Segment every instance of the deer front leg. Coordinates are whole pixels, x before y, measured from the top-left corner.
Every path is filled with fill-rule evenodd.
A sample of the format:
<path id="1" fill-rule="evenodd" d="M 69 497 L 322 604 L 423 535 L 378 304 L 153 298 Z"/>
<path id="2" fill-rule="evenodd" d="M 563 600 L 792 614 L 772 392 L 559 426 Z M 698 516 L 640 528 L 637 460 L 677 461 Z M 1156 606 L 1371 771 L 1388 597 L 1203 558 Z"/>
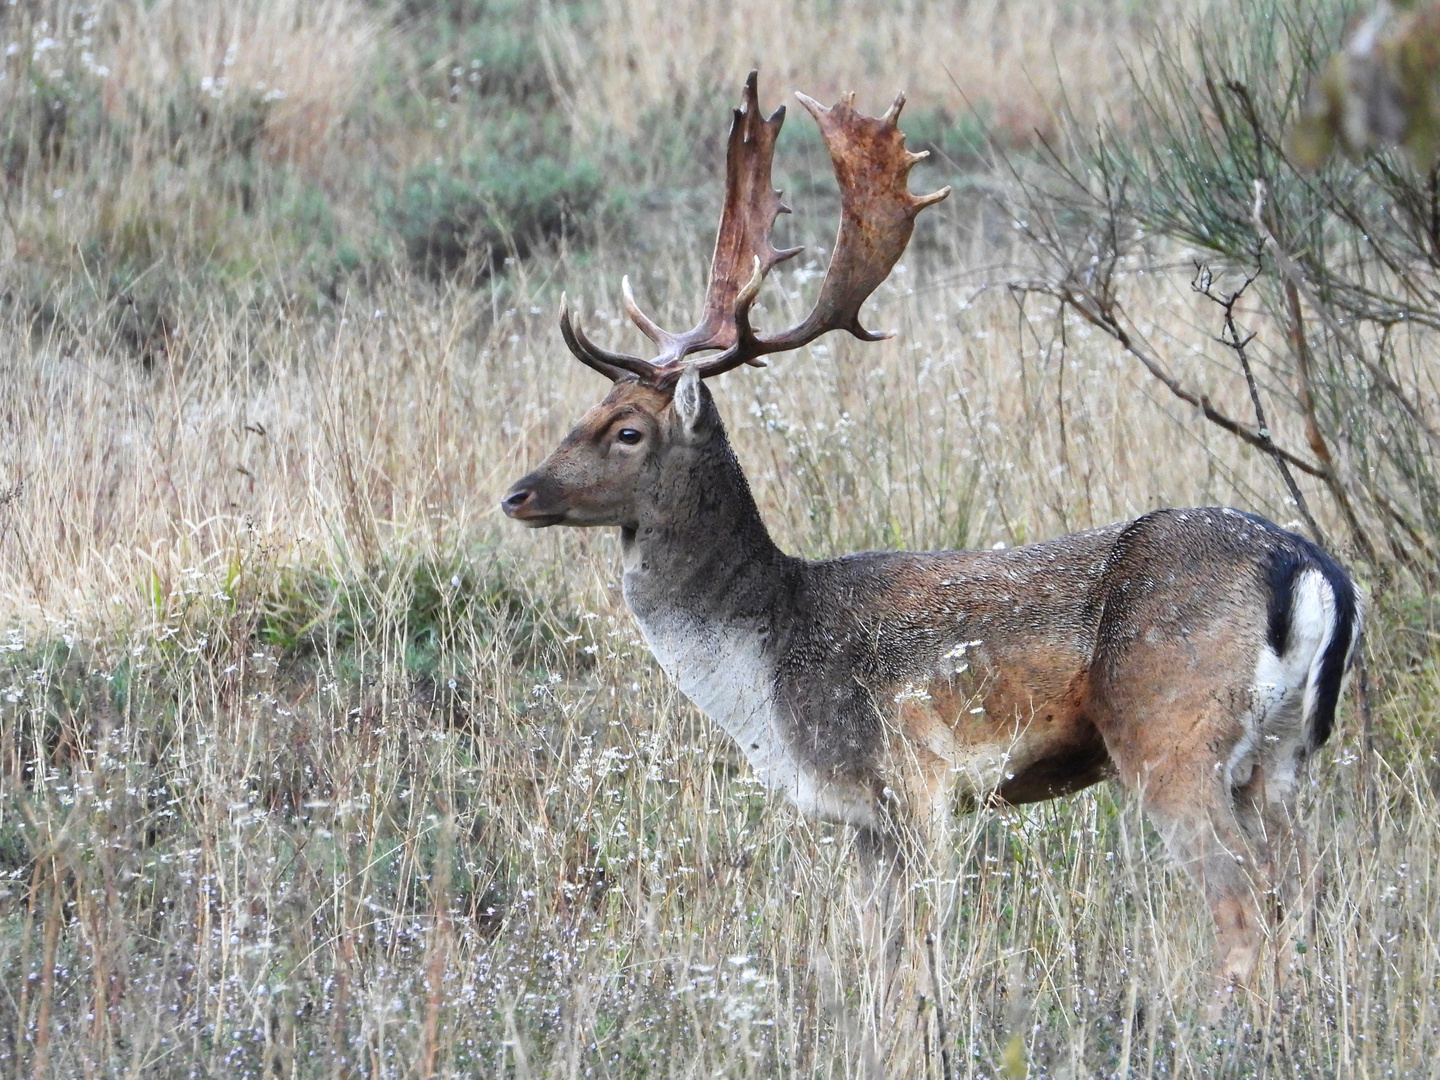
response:
<path id="1" fill-rule="evenodd" d="M 890 970 L 904 945 L 906 923 L 904 905 L 908 890 L 905 886 L 907 861 L 904 841 L 892 829 L 878 826 L 859 829 L 855 845 L 858 864 L 857 885 L 861 943 L 868 962 L 877 965 L 876 970 Z"/>
<path id="2" fill-rule="evenodd" d="M 887 1075 L 910 1075 L 913 1071 L 915 1050 L 920 1044 L 919 1019 L 914 998 L 925 966 L 924 935 L 918 926 L 913 881 L 927 864 L 922 837 L 890 820 L 883 825 L 860 830 L 856 838 L 857 870 L 854 885 L 858 907 L 859 936 L 863 962 L 872 990 L 867 1030 L 874 1033 L 863 1043 L 866 1059 L 884 1062 Z"/>
<path id="3" fill-rule="evenodd" d="M 870 994 L 842 975 L 842 966 L 852 953 L 838 940 L 821 947 L 812 959 L 811 970 L 817 982 L 820 1002 L 831 1016 L 854 1052 L 853 1073 L 869 1080 L 884 1080 L 883 1052 L 885 1020 L 893 1011 L 892 979 L 903 941 L 903 921 L 898 907 L 906 892 L 899 883 L 904 869 L 903 849 L 889 832 L 876 826 L 859 829 L 854 843 L 855 867 L 846 888 L 851 903 L 841 906 L 841 917 L 831 930 L 837 938 L 853 940 L 850 936 L 858 928 L 859 962 L 862 981 L 868 981 Z M 849 921 L 852 912 L 857 922 Z"/>

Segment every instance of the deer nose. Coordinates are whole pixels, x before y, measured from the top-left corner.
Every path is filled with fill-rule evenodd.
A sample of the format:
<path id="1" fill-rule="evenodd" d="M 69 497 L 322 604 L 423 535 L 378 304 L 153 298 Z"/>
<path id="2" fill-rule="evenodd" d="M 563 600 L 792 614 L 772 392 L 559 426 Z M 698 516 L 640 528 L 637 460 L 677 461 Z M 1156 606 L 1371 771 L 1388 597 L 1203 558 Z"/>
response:
<path id="1" fill-rule="evenodd" d="M 534 494 L 533 488 L 519 488 L 508 493 L 501 501 L 501 508 L 507 516 L 514 517 L 531 499 Z"/>

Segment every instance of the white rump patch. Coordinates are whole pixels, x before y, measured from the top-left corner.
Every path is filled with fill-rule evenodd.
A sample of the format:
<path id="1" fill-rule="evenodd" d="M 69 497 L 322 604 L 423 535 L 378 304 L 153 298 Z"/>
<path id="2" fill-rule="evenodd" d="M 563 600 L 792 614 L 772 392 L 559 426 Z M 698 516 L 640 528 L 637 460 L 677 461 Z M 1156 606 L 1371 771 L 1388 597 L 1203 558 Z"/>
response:
<path id="1" fill-rule="evenodd" d="M 1264 763 L 1274 799 L 1293 790 L 1315 710 L 1321 666 L 1336 627 L 1336 604 L 1333 589 L 1321 571 L 1311 568 L 1302 572 L 1294 582 L 1285 654 L 1277 655 L 1267 642 L 1261 646 L 1255 670 L 1252 707 L 1244 718 L 1245 732 L 1233 750 L 1227 765 L 1227 779 L 1231 787 L 1241 787 L 1249 780 L 1257 761 Z"/>

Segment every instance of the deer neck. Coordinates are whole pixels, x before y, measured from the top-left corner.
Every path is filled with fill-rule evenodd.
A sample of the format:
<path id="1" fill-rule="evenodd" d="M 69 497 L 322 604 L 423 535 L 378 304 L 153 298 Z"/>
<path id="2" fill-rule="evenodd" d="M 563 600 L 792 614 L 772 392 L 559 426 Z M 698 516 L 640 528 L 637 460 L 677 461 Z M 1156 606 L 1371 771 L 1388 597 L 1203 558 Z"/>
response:
<path id="1" fill-rule="evenodd" d="M 750 623 L 769 614 L 789 561 L 773 542 L 761 518 L 745 477 L 721 427 L 703 444 L 682 449 L 662 462 L 639 509 L 636 528 L 622 530 L 625 597 L 642 626 L 657 618 L 679 618 L 702 623 Z"/>
<path id="2" fill-rule="evenodd" d="M 702 451 L 665 464 L 636 528 L 623 531 L 625 597 L 656 660 L 687 697 L 734 739 L 763 783 L 785 792 L 797 805 L 811 806 L 818 788 L 788 749 L 776 723 L 776 645 L 785 635 L 783 597 L 793 589 L 800 562 L 780 552 L 765 529 L 747 482 L 721 430 Z"/>
<path id="3" fill-rule="evenodd" d="M 775 668 L 771 651 L 778 605 L 790 563 L 770 539 L 736 458 L 719 426 L 701 446 L 679 448 L 662 463 L 652 479 L 635 528 L 623 530 L 624 594 L 651 650 L 664 669 L 694 703 L 747 747 L 759 740 L 749 728 L 766 724 Z"/>

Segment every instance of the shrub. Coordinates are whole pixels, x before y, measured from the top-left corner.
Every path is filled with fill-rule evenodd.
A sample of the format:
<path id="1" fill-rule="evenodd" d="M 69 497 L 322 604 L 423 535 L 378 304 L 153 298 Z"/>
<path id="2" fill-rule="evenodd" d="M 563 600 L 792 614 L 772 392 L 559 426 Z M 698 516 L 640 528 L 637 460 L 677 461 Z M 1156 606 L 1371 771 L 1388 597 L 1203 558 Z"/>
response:
<path id="1" fill-rule="evenodd" d="M 567 165 L 547 155 L 518 163 L 493 156 L 466 160 L 453 166 L 425 165 L 410 171 L 388 203 L 388 216 L 401 237 L 409 260 L 429 276 L 444 276 L 464 270 L 473 275 L 493 272 L 507 257 L 522 258 L 543 243 L 586 230 L 601 203 L 602 186 L 599 171 L 587 161 Z"/>
<path id="2" fill-rule="evenodd" d="M 471 642 L 499 648 L 518 666 L 581 665 L 590 658 L 565 646 L 575 629 L 575 619 L 491 551 L 481 549 L 445 557 L 402 556 L 389 559 L 371 572 L 340 576 L 313 565 L 284 569 L 257 602 L 259 640 L 295 660 L 329 653 L 344 665 L 354 653 L 387 636 L 403 643 L 406 670 L 415 675 L 467 675 L 451 669 Z"/>
<path id="3" fill-rule="evenodd" d="M 515 104 L 531 114 L 553 106 L 554 93 L 541 48 L 539 24 L 542 6 L 518 0 L 405 0 L 393 9 L 398 27 L 409 32 L 417 66 L 424 75 L 420 83 L 427 96 L 457 99 L 464 95 L 498 99 Z"/>
<path id="4" fill-rule="evenodd" d="M 1223 5 L 1192 25 L 1189 40 L 1159 43 L 1151 65 L 1135 75 L 1135 109 L 1128 129 L 1112 121 L 1089 133 L 1072 127 L 1073 157 L 1052 149 L 1039 172 L 1026 174 L 1009 209 L 1043 265 L 1041 280 L 1029 283 L 1116 339 L 1182 398 L 1275 460 L 1312 531 L 1320 532 L 1293 473 L 1307 473 L 1332 503 L 1353 551 L 1384 582 L 1399 570 L 1430 586 L 1440 574 L 1440 433 L 1434 401 L 1433 337 L 1440 328 L 1440 237 L 1434 211 L 1439 173 L 1386 153 L 1306 173 L 1286 151 L 1286 136 L 1303 109 L 1308 88 L 1339 45 L 1347 7 L 1334 0 Z M 1221 337 L 1249 387 L 1257 416 L 1227 415 L 1169 371 L 1124 310 L 1122 283 L 1130 272 L 1156 269 L 1146 252 L 1155 237 L 1191 247 L 1198 290 L 1207 290 L 1226 271 L 1251 279 L 1269 314 L 1252 341 L 1229 320 Z M 1303 431 L 1306 446 L 1285 446 L 1273 431 Z M 1265 403 L 1285 422 L 1267 424 Z"/>

